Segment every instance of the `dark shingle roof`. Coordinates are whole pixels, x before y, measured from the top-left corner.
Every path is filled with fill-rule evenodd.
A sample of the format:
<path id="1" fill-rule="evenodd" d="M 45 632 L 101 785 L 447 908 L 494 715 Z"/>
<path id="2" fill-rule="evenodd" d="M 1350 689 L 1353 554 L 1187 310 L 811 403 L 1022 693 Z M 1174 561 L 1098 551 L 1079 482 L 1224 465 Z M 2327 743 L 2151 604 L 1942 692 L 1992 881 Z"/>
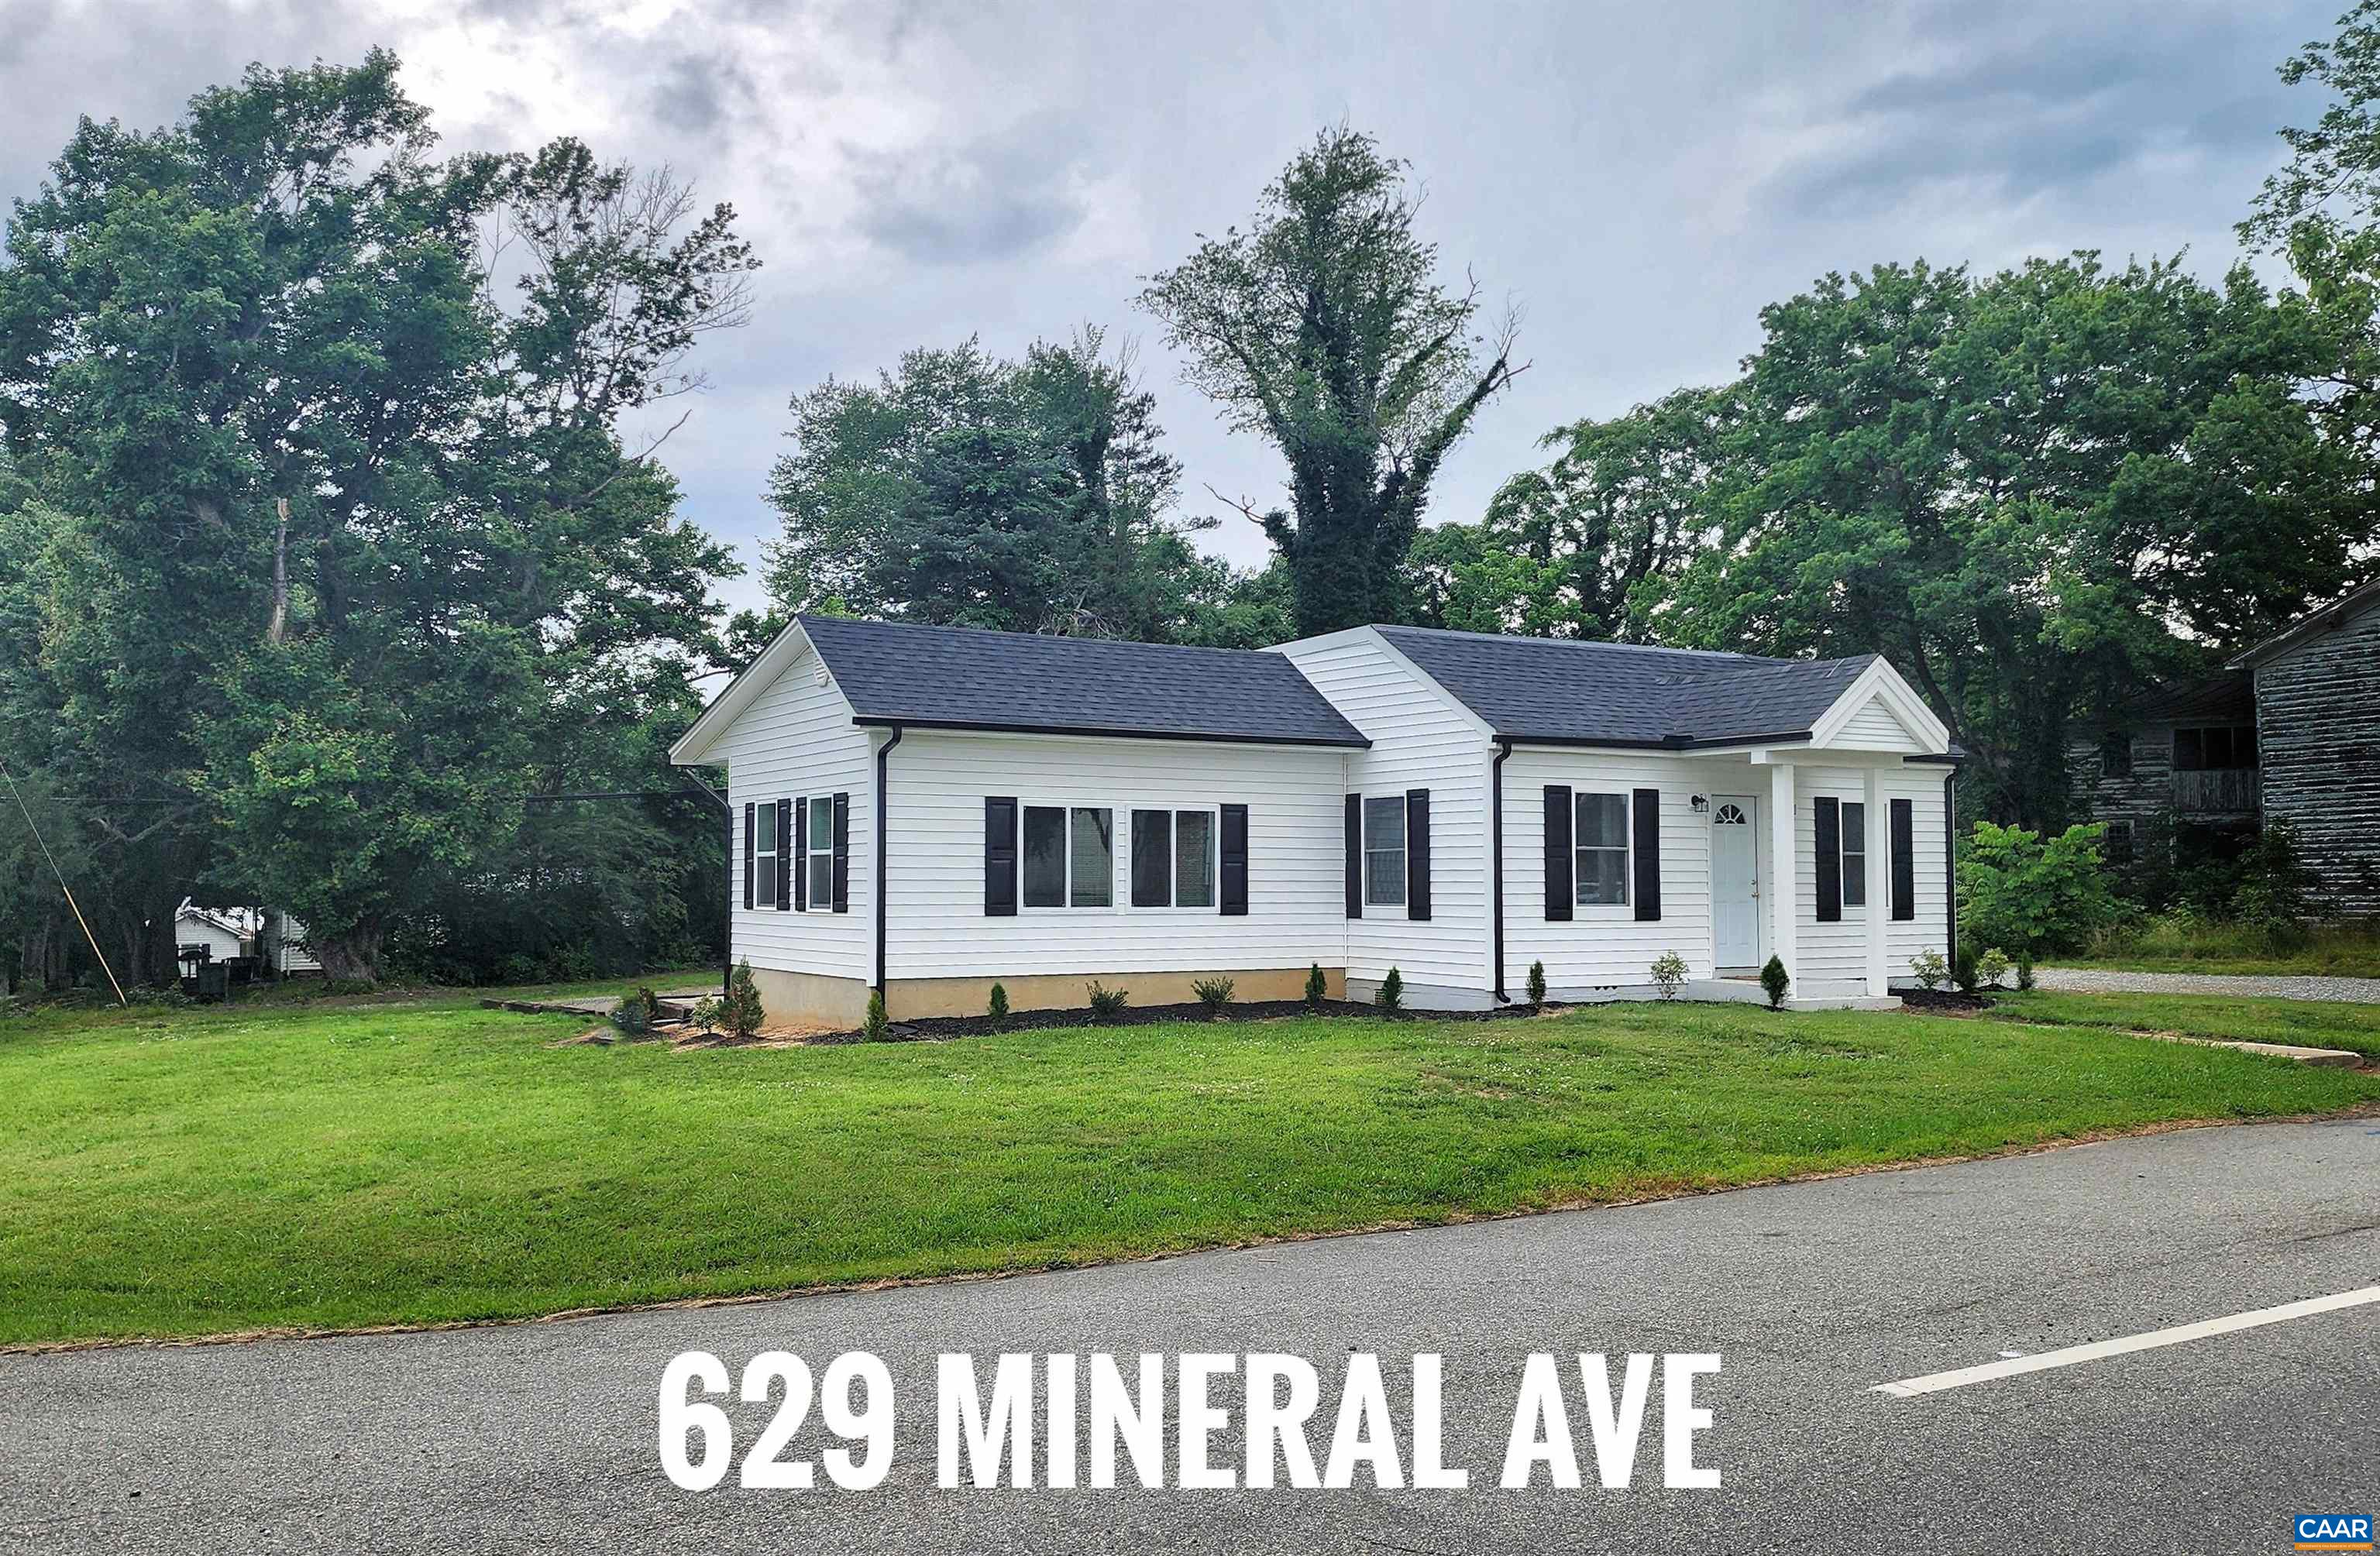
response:
<path id="1" fill-rule="evenodd" d="M 1368 743 L 1282 655 L 1279 654 L 856 621 L 804 615 L 799 623 L 863 723 L 1360 747 Z"/>
<path id="2" fill-rule="evenodd" d="M 2242 670 L 2185 684 L 2152 688 L 2121 707 L 2101 723 L 2120 729 L 2141 724 L 2204 720 L 2252 722 L 2254 716 L 2252 677 Z"/>
<path id="3" fill-rule="evenodd" d="M 1505 636 L 1393 626 L 1378 629 L 1387 640 L 1487 722 L 1500 737 L 1557 742 L 1683 745 L 1724 743 L 1804 733 L 1875 659 L 1875 655 L 1812 661 L 1600 643 Z"/>

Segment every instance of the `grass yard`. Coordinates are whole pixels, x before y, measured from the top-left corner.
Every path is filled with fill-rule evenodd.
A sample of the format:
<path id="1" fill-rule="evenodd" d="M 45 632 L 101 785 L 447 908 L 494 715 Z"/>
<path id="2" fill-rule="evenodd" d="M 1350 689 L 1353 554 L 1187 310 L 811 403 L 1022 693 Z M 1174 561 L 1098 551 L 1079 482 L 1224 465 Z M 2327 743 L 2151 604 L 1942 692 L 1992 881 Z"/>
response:
<path id="1" fill-rule="evenodd" d="M 2158 918 L 2131 935 L 2082 952 L 2046 959 L 2058 965 L 2140 971 L 2217 974 L 2380 977 L 2380 924 L 2354 922 L 2313 925 L 2304 945 L 2289 951 L 2275 951 L 2261 933 L 2251 926 L 2218 923 L 2183 923 Z"/>
<path id="2" fill-rule="evenodd" d="M 1030 1032 L 934 1043 L 674 1053 L 659 1045 L 548 1047 L 584 1022 L 491 1011 L 452 999 L 165 1012 L 43 1012 L 0 1022 L 0 1344 L 525 1316 L 582 1307 L 1099 1260 L 1301 1233 L 1633 1197 L 1937 1155 L 1976 1152 L 2155 1121 L 2322 1111 L 2380 1100 L 2380 1074 L 2316 1069 L 2077 1026 L 1852 1013 L 1777 1016 L 1751 1007 L 1609 1007 L 1532 1019 L 1466 1023 L 1338 1018 Z"/>
<path id="3" fill-rule="evenodd" d="M 2380 1062 L 2380 1005 L 2189 995 L 2074 994 L 2038 992 L 1995 995 L 1994 1019 L 2248 1040 L 2349 1050 Z"/>

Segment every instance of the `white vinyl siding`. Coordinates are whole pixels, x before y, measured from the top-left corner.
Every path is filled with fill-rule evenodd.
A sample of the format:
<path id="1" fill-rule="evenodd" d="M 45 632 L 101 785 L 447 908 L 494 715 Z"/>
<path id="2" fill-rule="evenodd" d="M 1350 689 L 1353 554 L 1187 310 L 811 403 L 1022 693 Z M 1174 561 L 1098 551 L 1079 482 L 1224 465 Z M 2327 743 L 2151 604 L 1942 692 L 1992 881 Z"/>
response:
<path id="1" fill-rule="evenodd" d="M 1693 793 L 1757 794 L 1765 786 L 1744 764 L 1620 752 L 1523 747 L 1504 766 L 1506 964 L 1508 991 L 1518 998 L 1532 961 L 1544 961 L 1549 988 L 1557 992 L 1647 986 L 1651 963 L 1674 949 L 1695 979 L 1712 976 L 1708 814 L 1691 811 Z M 1560 784 L 1583 794 L 1625 797 L 1632 807 L 1638 787 L 1659 790 L 1661 920 L 1637 921 L 1631 907 L 1591 903 L 1577 908 L 1570 921 L 1546 919 L 1544 789 Z M 1633 838 L 1624 808 L 1622 840 Z M 1573 814 L 1573 858 L 1580 836 Z"/>
<path id="2" fill-rule="evenodd" d="M 1346 923 L 1346 968 L 1351 980 L 1377 982 L 1394 965 L 1410 991 L 1436 986 L 1465 991 L 1483 1006 L 1492 983 L 1488 885 L 1488 773 L 1492 743 L 1483 725 L 1370 631 L 1360 629 L 1284 645 L 1280 649 L 1373 744 L 1346 754 L 1344 794 L 1382 797 L 1429 789 L 1432 917 L 1414 922 L 1402 906 L 1366 907 L 1363 918 Z M 1330 823 L 1334 899 L 1343 896 L 1342 815 Z"/>
<path id="3" fill-rule="evenodd" d="M 1814 996 L 1861 992 L 1864 986 L 1867 913 L 1888 914 L 1886 970 L 1889 984 L 1912 983 L 1911 958 L 1928 947 L 1948 955 L 1943 781 L 1946 768 L 1935 764 L 1913 764 L 1886 772 L 1881 779 L 1882 806 L 1868 828 L 1873 846 L 1889 851 L 1889 801 L 1898 798 L 1912 802 L 1914 920 L 1889 921 L 1889 860 L 1886 873 L 1888 900 L 1864 909 L 1852 909 L 1847 895 L 1844 920 L 1823 923 L 1816 922 L 1814 796 L 1833 794 L 1848 807 L 1864 800 L 1863 774 L 1855 769 L 1801 767 L 1797 773 L 1796 834 L 1803 863 L 1798 880 L 1798 950 L 1802 967 L 1792 970 L 1797 990 Z"/>
<path id="4" fill-rule="evenodd" d="M 1223 971 L 1342 966 L 1345 943 L 1341 879 L 1342 763 L 1338 751 L 1248 744 L 960 733 L 912 730 L 889 759 L 891 880 L 888 931 L 889 977 L 905 979 Z M 1110 812 L 1116 864 L 1111 906 L 984 914 L 984 803 L 986 797 L 1016 797 L 1021 807 L 1061 805 Z M 1219 908 L 1134 909 L 1129 893 L 1130 816 L 1135 809 L 1209 814 L 1226 803 L 1249 808 L 1248 913 L 1224 916 Z"/>
<path id="5" fill-rule="evenodd" d="M 850 707 L 832 685 L 818 682 L 815 651 L 805 649 L 722 734 L 712 755 L 727 762 L 734 831 L 729 857 L 733 956 L 749 959 L 756 970 L 802 972 L 865 980 L 872 977 L 873 872 L 866 854 L 872 834 L 872 752 L 875 736 L 853 724 Z M 825 837 L 817 836 L 818 807 L 811 808 L 812 845 L 826 851 L 826 890 L 820 899 L 814 857 L 809 913 L 780 912 L 756 887 L 753 910 L 745 910 L 743 878 L 745 805 L 759 807 L 772 807 L 777 802 L 823 796 L 827 799 Z M 846 913 L 832 913 L 832 795 L 848 793 L 849 870 Z"/>
<path id="6" fill-rule="evenodd" d="M 1830 744 L 1849 749 L 1907 753 L 1916 753 L 1921 746 L 1880 699 L 1872 698 L 1848 719 Z"/>

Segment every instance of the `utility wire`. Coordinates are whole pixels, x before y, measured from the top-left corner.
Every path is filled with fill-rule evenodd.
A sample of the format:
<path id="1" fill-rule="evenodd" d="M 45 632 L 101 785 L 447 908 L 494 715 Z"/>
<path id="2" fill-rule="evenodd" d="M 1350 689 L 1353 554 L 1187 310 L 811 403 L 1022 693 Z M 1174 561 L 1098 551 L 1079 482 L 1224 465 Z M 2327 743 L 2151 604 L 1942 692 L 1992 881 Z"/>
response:
<path id="1" fill-rule="evenodd" d="M 31 834 L 51 866 L 67 902 L 95 955 L 108 977 L 121 1007 L 128 1006 L 120 985 L 86 920 L 82 914 L 62 871 L 46 843 L 13 778 L 0 763 L 0 778 L 6 781 Z"/>

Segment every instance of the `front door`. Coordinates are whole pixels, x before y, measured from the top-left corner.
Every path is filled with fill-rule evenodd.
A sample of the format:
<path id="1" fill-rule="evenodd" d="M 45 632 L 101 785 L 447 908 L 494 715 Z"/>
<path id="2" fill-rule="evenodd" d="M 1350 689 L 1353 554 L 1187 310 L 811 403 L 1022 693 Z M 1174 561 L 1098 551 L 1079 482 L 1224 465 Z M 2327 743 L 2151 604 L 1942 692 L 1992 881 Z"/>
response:
<path id="1" fill-rule="evenodd" d="M 1722 969 L 1757 966 L 1759 932 L 1756 862 L 1756 802 L 1752 796 L 1717 795 L 1712 799 L 1711 859 L 1715 966 Z"/>

